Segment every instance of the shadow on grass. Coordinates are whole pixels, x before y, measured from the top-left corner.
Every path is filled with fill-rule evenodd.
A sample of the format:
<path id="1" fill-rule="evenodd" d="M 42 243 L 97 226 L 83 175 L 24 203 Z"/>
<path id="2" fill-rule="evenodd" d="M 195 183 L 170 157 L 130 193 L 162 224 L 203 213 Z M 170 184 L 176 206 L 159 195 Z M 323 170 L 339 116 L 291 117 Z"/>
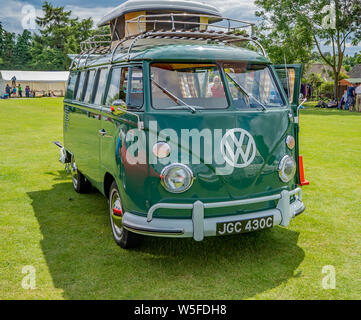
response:
<path id="1" fill-rule="evenodd" d="M 55 184 L 51 189 L 28 193 L 43 236 L 41 246 L 55 287 L 63 290 L 64 298 L 71 299 L 246 299 L 279 286 L 293 277 L 299 277 L 294 273 L 306 255 L 297 245 L 299 233 L 278 227 L 271 230 L 250 234 L 220 238 L 208 238 L 199 243 L 189 239 L 175 239 L 145 238 L 141 247 L 130 251 L 121 250 L 113 241 L 108 220 L 106 200 L 98 193 L 79 195 L 74 192 L 68 177 L 62 173 L 54 177 Z M 58 182 L 63 179 L 67 181 Z"/>

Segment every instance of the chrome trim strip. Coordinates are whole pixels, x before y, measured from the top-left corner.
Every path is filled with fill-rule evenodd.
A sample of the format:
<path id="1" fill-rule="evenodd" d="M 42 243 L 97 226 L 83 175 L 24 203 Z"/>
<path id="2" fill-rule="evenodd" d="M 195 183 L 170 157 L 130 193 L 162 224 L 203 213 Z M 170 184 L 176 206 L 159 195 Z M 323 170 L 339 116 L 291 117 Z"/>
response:
<path id="1" fill-rule="evenodd" d="M 242 220 L 247 216 L 258 216 L 270 212 L 277 218 L 276 224 L 287 227 L 293 218 L 305 211 L 305 207 L 302 201 L 302 188 L 297 188 L 291 191 L 284 190 L 279 194 L 275 195 L 235 201 L 208 203 L 204 203 L 199 200 L 192 204 L 180 204 L 162 203 L 152 206 L 148 212 L 147 219 L 148 227 L 140 227 L 129 230 L 137 233 L 158 235 L 159 236 L 172 236 L 175 232 L 167 234 L 169 225 L 173 225 L 174 227 L 183 226 L 183 236 L 187 237 L 191 236 L 197 241 L 202 241 L 205 236 L 214 235 L 214 228 L 209 226 L 217 221 L 232 221 L 238 217 L 235 215 L 225 217 L 207 218 L 204 217 L 204 209 L 213 208 L 229 207 L 270 201 L 275 200 L 279 200 L 275 209 L 274 209 L 242 215 Z M 185 209 L 192 210 L 192 220 L 186 219 L 187 220 L 178 219 L 174 220 L 170 219 L 155 219 L 153 222 L 153 213 L 159 209 Z M 296 196 L 295 202 L 290 203 L 291 196 Z M 137 223 L 141 223 L 140 219 Z"/>
<path id="2" fill-rule="evenodd" d="M 274 226 L 279 225 L 285 218 L 285 213 L 276 208 L 273 209 L 243 214 L 206 218 L 201 216 L 203 226 L 199 226 L 200 221 L 197 221 L 197 218 L 193 219 L 154 218 L 151 222 L 147 222 L 145 217 L 126 212 L 124 213 L 123 220 L 123 224 L 128 231 L 148 236 L 189 238 L 193 238 L 198 241 L 209 236 L 216 236 L 217 223 L 224 223 L 264 217 L 273 215 L 274 219 Z M 294 218 L 305 210 L 305 206 L 299 198 L 289 205 L 290 211 L 290 220 Z M 193 215 L 198 216 L 194 212 L 202 213 L 202 202 L 198 201 L 194 204 Z M 286 198 L 290 193 L 286 191 L 283 191 L 287 193 Z M 203 231 L 203 236 L 199 235 Z"/>
<path id="3" fill-rule="evenodd" d="M 147 219 L 148 222 L 151 222 L 153 218 L 153 214 L 156 210 L 161 209 L 189 209 L 189 210 L 193 209 L 193 204 L 176 204 L 164 203 L 160 203 L 153 206 L 152 206 L 148 212 Z"/>
<path id="4" fill-rule="evenodd" d="M 306 207 L 303 203 L 302 207 L 301 207 L 295 211 L 294 217 L 296 217 L 300 215 L 306 210 Z"/>
<path id="5" fill-rule="evenodd" d="M 298 194 L 300 197 L 302 194 L 302 190 L 301 188 L 297 188 L 291 191 L 289 191 L 290 196 L 292 196 L 296 194 Z M 302 200 L 302 198 L 299 199 Z"/>
<path id="6" fill-rule="evenodd" d="M 204 205 L 205 208 L 214 208 L 229 207 L 257 203 L 278 200 L 282 197 L 278 194 L 276 195 L 268 196 L 256 198 L 240 200 L 226 202 L 206 203 Z"/>
<path id="7" fill-rule="evenodd" d="M 204 238 L 204 204 L 200 201 L 196 201 L 193 206 L 192 218 L 193 224 L 193 237 L 195 241 L 202 241 Z"/>
<path id="8" fill-rule="evenodd" d="M 244 205 L 270 201 L 277 200 L 281 200 L 281 194 L 277 194 L 275 195 L 262 197 L 249 199 L 240 200 L 223 202 L 205 203 L 203 204 L 205 209 L 228 207 Z M 150 222 L 152 221 L 154 212 L 159 209 L 187 209 L 192 210 L 195 204 L 182 204 L 160 203 L 151 207 L 147 215 L 147 221 Z M 302 190 L 298 187 L 297 189 L 290 191 L 288 195 L 292 196 L 298 193 Z"/>
<path id="9" fill-rule="evenodd" d="M 289 225 L 290 220 L 292 219 L 291 215 L 290 198 L 290 192 L 289 192 L 285 190 L 281 192 L 281 197 L 278 203 L 276 208 L 280 211 L 282 219 L 280 225 L 285 227 Z"/>
<path id="10" fill-rule="evenodd" d="M 166 229 L 152 228 L 139 226 L 128 223 L 127 224 L 123 223 L 123 227 L 127 230 L 134 233 L 146 235 L 159 236 L 175 236 L 179 235 L 179 236 L 184 234 L 184 230 L 182 229 L 172 229 L 174 230 Z"/>
<path id="11" fill-rule="evenodd" d="M 144 217 L 127 212 L 123 215 L 123 223 L 129 231 L 148 236 L 183 238 L 194 238 L 195 234 L 193 220 L 191 219 L 154 218 L 152 222 L 148 223 Z M 203 223 L 204 221 L 203 229 L 204 237 L 216 236 L 217 223 L 224 223 L 264 217 L 273 215 L 274 219 L 274 226 L 279 225 L 282 219 L 280 211 L 276 209 L 272 209 L 259 212 L 255 212 L 251 213 L 217 217 L 204 218 Z M 175 230 L 182 231 L 182 233 L 173 233 Z M 298 203 L 295 207 L 297 208 L 302 205 Z M 173 232 L 171 233 L 166 233 L 170 231 Z"/>

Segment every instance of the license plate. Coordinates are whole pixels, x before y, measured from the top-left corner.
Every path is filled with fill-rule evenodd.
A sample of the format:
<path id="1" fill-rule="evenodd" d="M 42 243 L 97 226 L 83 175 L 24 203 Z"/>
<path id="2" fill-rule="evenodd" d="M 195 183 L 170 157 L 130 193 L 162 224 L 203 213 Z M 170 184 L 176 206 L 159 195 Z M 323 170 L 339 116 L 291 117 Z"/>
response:
<path id="1" fill-rule="evenodd" d="M 236 221 L 228 222 L 217 223 L 217 230 L 216 232 L 217 236 L 229 235 L 236 234 L 246 233 L 261 230 L 272 228 L 274 223 L 274 216 L 266 216 L 266 217 L 241 220 Z"/>

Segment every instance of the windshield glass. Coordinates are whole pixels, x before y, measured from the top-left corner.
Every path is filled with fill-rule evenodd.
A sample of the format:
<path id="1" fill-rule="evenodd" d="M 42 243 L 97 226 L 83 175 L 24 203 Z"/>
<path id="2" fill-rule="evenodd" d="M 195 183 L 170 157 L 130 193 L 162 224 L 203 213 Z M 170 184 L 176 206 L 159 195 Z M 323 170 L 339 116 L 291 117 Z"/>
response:
<path id="1" fill-rule="evenodd" d="M 252 65 L 246 62 L 242 63 L 228 63 L 223 65 L 230 90 L 234 106 L 238 108 L 259 108 L 280 107 L 285 105 L 278 88 L 276 85 L 269 68 L 264 65 Z"/>
<path id="2" fill-rule="evenodd" d="M 228 107 L 228 103 L 224 87 L 221 78 L 220 71 L 216 64 L 201 64 L 157 63 L 151 65 L 152 99 L 153 108 L 158 109 L 188 109 L 192 110 L 203 109 L 224 109 Z"/>

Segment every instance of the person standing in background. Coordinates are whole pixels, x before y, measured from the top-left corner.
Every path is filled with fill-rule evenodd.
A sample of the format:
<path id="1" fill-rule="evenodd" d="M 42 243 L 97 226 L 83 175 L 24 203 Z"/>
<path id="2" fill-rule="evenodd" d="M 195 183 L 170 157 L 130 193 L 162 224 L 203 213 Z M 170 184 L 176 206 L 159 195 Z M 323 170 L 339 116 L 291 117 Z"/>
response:
<path id="1" fill-rule="evenodd" d="M 15 87 L 16 87 L 16 78 L 14 75 L 11 79 L 12 83 L 12 86 Z"/>
<path id="2" fill-rule="evenodd" d="M 17 90 L 16 87 L 13 87 L 12 92 L 12 93 L 15 98 Z"/>
<path id="3" fill-rule="evenodd" d="M 26 86 L 25 90 L 26 98 L 29 98 L 30 96 L 30 87 L 28 86 Z"/>
<path id="4" fill-rule="evenodd" d="M 18 86 L 18 94 L 21 99 L 22 97 L 22 88 L 20 83 Z"/>
<path id="5" fill-rule="evenodd" d="M 342 110 L 346 108 L 345 107 L 347 99 L 347 90 L 344 90 L 344 95 L 343 95 L 341 100 L 340 101 L 338 108 L 338 109 Z"/>
<path id="6" fill-rule="evenodd" d="M 11 88 L 7 83 L 5 91 L 9 98 L 11 97 Z"/>
<path id="7" fill-rule="evenodd" d="M 353 109 L 355 102 L 355 89 L 353 85 L 354 84 L 351 84 L 348 89 L 347 92 L 347 100 L 345 108 L 345 110 L 353 111 Z"/>
<path id="8" fill-rule="evenodd" d="M 356 102 L 355 111 L 357 112 L 361 112 L 361 83 L 360 83 L 355 90 L 356 98 Z"/>

